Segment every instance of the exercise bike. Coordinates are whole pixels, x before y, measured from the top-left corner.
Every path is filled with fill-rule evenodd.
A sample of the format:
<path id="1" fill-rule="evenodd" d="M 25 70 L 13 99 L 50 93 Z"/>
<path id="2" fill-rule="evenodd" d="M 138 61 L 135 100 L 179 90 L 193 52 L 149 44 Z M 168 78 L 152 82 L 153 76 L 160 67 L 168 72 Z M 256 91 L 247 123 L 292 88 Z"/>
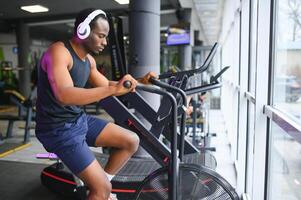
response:
<path id="1" fill-rule="evenodd" d="M 171 111 L 173 120 L 170 124 L 172 134 L 170 144 L 170 149 L 166 148 L 171 155 L 165 159 L 165 165 L 147 176 L 138 189 L 134 191 L 135 193 L 133 199 L 168 199 L 172 200 L 181 199 L 239 199 L 233 188 L 221 177 L 213 171 L 195 164 L 179 163 L 180 159 L 177 154 L 178 149 L 177 134 L 177 111 L 178 109 L 175 97 L 170 93 L 154 87 L 148 86 L 137 86 L 137 90 L 141 90 L 165 96 L 167 96 L 171 103 L 172 107 Z M 87 189 L 79 179 L 73 175 L 62 170 L 62 163 L 58 161 L 55 165 L 44 169 L 41 175 L 42 183 L 53 190 L 71 198 L 84 199 Z M 177 92 L 179 89 L 172 86 L 168 86 L 169 91 Z M 62 187 L 61 183 L 67 186 Z M 182 130 L 180 134 L 184 134 Z"/>

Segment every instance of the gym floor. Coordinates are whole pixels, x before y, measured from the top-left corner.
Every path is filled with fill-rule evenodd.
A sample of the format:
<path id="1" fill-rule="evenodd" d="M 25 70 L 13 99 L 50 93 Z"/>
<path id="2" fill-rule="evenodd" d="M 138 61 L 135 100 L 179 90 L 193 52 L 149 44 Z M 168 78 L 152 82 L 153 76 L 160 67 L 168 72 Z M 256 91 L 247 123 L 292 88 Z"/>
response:
<path id="1" fill-rule="evenodd" d="M 0 145 L 0 175 L 1 179 L 0 184 L 0 199 L 3 200 L 33 200 L 42 198 L 48 200 L 62 199 L 62 198 L 54 194 L 40 184 L 40 173 L 43 168 L 53 163 L 55 161 L 36 159 L 35 154 L 46 152 L 34 135 L 34 129 L 30 130 L 31 137 L 29 143 L 24 145 L 22 143 L 24 132 L 24 122 L 20 121 L 19 122 L 15 122 L 13 132 L 13 138 L 5 139 L 3 144 Z M 234 165 L 230 160 L 230 149 L 225 130 L 225 123 L 220 111 L 221 110 L 210 110 L 210 120 L 211 124 L 210 128 L 210 132 L 217 133 L 217 137 L 212 138 L 211 144 L 216 147 L 216 152 L 213 153 L 217 161 L 217 166 L 216 171 L 222 175 L 231 185 L 235 187 L 235 176 Z M 7 123 L 6 121 L 0 121 L 0 132 L 4 135 L 6 131 Z M 113 120 L 101 110 L 99 117 L 103 117 L 109 120 Z M 101 148 L 92 148 L 93 151 L 101 153 Z"/>

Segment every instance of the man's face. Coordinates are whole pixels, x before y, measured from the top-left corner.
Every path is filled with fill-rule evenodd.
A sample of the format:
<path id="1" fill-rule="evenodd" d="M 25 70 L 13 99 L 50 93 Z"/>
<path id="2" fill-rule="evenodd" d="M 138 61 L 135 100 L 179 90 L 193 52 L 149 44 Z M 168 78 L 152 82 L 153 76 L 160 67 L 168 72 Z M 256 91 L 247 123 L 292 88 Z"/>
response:
<path id="1" fill-rule="evenodd" d="M 103 51 L 105 47 L 107 44 L 107 37 L 109 33 L 109 26 L 108 21 L 102 18 L 98 18 L 95 22 L 95 26 L 91 30 L 91 32 L 89 36 L 84 43 L 84 45 L 86 49 L 89 53 L 96 54 L 96 55 Z"/>

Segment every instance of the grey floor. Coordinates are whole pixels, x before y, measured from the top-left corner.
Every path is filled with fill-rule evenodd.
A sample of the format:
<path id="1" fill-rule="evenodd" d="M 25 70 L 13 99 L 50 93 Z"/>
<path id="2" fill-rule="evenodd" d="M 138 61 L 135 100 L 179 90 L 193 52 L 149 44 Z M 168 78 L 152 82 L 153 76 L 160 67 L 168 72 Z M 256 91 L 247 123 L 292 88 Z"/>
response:
<path id="1" fill-rule="evenodd" d="M 231 185 L 235 187 L 236 183 L 236 176 L 234 168 L 234 164 L 230 157 L 230 146 L 227 137 L 225 129 L 225 122 L 220 110 L 210 110 L 210 132 L 215 132 L 218 136 L 212 139 L 212 145 L 216 147 L 216 152 L 213 153 L 217 160 L 217 166 L 216 171 L 224 177 Z M 41 144 L 39 143 L 34 135 L 34 129 L 30 131 L 31 135 L 30 142 L 29 146 L 22 149 L 14 152 L 0 159 L 0 161 L 9 161 L 25 163 L 32 163 L 48 165 L 54 162 L 53 161 L 36 159 L 35 157 L 37 153 L 41 153 L 46 152 Z M 6 140 L 5 142 L 12 143 L 20 143 L 23 139 L 24 129 L 21 128 L 24 127 L 24 122 L 15 122 L 13 133 L 14 133 L 14 137 Z M 6 131 L 7 122 L 4 121 L 0 121 L 0 132 L 5 133 Z M 101 116 L 106 118 L 109 120 L 113 120 L 103 113 Z M 97 152 L 101 152 L 101 149 L 92 148 L 93 151 Z M 3 193 L 0 193 L 0 199 L 3 199 Z M 10 178 L 14 179 L 13 173 Z M 41 173 L 37 170 L 37 174 Z M 25 191 L 28 187 L 24 187 Z"/>
<path id="2" fill-rule="evenodd" d="M 217 166 L 216 171 L 221 175 L 235 188 L 236 184 L 236 173 L 235 169 L 234 162 L 231 158 L 230 147 L 230 143 L 227 136 L 227 133 L 225 125 L 225 120 L 220 110 L 210 110 L 209 120 L 210 124 L 209 131 L 217 134 L 217 137 L 213 137 L 211 142 L 212 146 L 216 147 L 216 152 L 213 153 L 217 161 Z"/>

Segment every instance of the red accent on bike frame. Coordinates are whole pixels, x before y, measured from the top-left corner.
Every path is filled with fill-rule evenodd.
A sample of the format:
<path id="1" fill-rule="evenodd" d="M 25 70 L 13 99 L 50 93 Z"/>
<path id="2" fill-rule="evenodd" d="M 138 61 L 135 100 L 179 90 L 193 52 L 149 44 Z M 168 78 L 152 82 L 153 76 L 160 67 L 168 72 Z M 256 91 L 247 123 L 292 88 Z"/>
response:
<path id="1" fill-rule="evenodd" d="M 112 188 L 112 193 L 135 193 L 136 191 L 137 190 L 123 189 L 116 189 Z"/>
<path id="2" fill-rule="evenodd" d="M 129 118 L 128 120 L 128 124 L 130 127 L 133 123 Z"/>
<path id="3" fill-rule="evenodd" d="M 135 193 L 136 191 L 137 190 L 123 189 L 114 189 L 113 187 L 112 192 L 115 193 Z M 160 189 L 143 189 L 142 192 L 157 192 L 168 191 L 168 188 L 164 188 Z"/>
<path id="4" fill-rule="evenodd" d="M 60 181 L 70 184 L 74 185 L 78 185 L 73 181 L 71 181 L 57 176 L 44 171 L 42 173 L 45 175 L 57 180 Z"/>

